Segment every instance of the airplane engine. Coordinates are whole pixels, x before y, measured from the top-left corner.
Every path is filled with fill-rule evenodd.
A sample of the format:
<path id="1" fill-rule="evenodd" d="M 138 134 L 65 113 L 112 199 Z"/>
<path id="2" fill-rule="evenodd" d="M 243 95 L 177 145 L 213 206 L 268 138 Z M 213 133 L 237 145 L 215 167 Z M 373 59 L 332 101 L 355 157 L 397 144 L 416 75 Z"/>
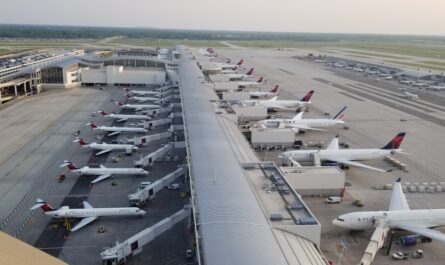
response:
<path id="1" fill-rule="evenodd" d="M 403 247 L 415 246 L 416 245 L 419 243 L 429 243 L 432 241 L 431 238 L 426 237 L 417 235 L 410 235 L 408 236 L 404 236 L 400 237 L 400 242 Z"/>

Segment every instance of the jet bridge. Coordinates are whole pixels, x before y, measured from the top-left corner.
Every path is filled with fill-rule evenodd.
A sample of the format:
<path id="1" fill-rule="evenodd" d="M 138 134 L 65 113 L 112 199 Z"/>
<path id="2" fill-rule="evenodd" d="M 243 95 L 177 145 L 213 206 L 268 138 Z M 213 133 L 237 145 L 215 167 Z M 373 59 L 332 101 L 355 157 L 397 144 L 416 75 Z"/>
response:
<path id="1" fill-rule="evenodd" d="M 157 109 L 153 109 L 147 110 L 142 111 L 144 114 L 152 116 L 156 116 L 163 113 L 169 113 L 173 111 L 174 106 L 175 105 L 171 104 L 166 107 L 161 108 Z"/>
<path id="2" fill-rule="evenodd" d="M 382 248 L 388 232 L 390 228 L 390 226 L 387 220 L 383 219 L 377 219 L 373 221 L 376 223 L 376 228 L 372 236 L 363 256 L 359 264 L 362 265 L 370 265 L 379 249 Z"/>
<path id="3" fill-rule="evenodd" d="M 174 147 L 174 143 L 168 143 L 152 153 L 148 154 L 147 156 L 143 157 L 136 161 L 134 161 L 134 166 L 137 167 L 141 167 L 146 168 L 152 165 L 156 161 L 165 156 L 170 152 L 172 151 Z"/>
<path id="4" fill-rule="evenodd" d="M 149 144 L 151 142 L 156 141 L 167 138 L 171 138 L 173 134 L 172 132 L 172 128 L 167 131 L 162 133 L 149 135 L 140 137 L 135 137 L 132 139 L 130 138 L 126 141 L 133 144 L 136 146 L 145 146 Z"/>
<path id="5" fill-rule="evenodd" d="M 155 128 L 161 125 L 168 124 L 166 125 L 170 125 L 172 123 L 172 119 L 169 115 L 169 117 L 163 119 L 159 119 L 155 120 L 144 121 L 140 123 L 137 124 L 143 126 L 143 128 L 148 129 L 150 130 Z"/>
<path id="6" fill-rule="evenodd" d="M 145 205 L 146 201 L 154 198 L 157 192 L 163 189 L 169 185 L 175 180 L 180 177 L 186 174 L 186 166 L 181 166 L 176 170 L 168 174 L 162 178 L 148 185 L 143 182 L 139 188 L 135 193 L 128 195 L 129 201 L 130 206 L 136 207 L 140 207 Z"/>
<path id="7" fill-rule="evenodd" d="M 103 265 L 111 265 L 126 264 L 126 258 L 131 255 L 136 255 L 142 251 L 142 247 L 150 242 L 160 235 L 164 232 L 168 230 L 176 224 L 189 217 L 191 212 L 191 205 L 185 205 L 183 209 L 169 217 L 164 219 L 152 226 L 143 230 L 137 234 L 120 243 L 116 243 L 116 246 L 107 249 L 100 253 Z"/>

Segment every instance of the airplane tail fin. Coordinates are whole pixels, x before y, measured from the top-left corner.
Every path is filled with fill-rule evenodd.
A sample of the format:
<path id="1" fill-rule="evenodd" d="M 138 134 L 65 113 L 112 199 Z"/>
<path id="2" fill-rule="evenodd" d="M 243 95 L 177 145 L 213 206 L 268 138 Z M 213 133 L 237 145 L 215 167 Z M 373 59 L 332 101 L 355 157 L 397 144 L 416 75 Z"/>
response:
<path id="1" fill-rule="evenodd" d="M 405 132 L 402 132 L 397 135 L 387 144 L 383 147 L 381 149 L 389 150 L 394 149 L 399 149 L 400 146 L 406 134 Z"/>
<path id="2" fill-rule="evenodd" d="M 303 98 L 302 97 L 300 101 L 305 102 L 309 102 L 311 98 L 314 93 L 314 90 L 309 91 Z"/>
<path id="3" fill-rule="evenodd" d="M 60 167 L 64 167 L 67 166 L 69 170 L 74 170 L 79 168 L 74 164 L 71 162 L 67 160 L 65 160 L 61 166 L 60 164 Z"/>
<path id="4" fill-rule="evenodd" d="M 90 122 L 85 125 L 88 125 L 92 128 L 94 129 L 98 127 L 97 126 L 94 122 Z"/>
<path id="5" fill-rule="evenodd" d="M 35 204 L 29 209 L 33 210 L 39 208 L 40 208 L 45 212 L 56 210 L 52 207 L 46 202 L 41 199 L 37 199 Z"/>
<path id="6" fill-rule="evenodd" d="M 279 88 L 279 85 L 275 85 L 274 88 L 269 92 L 276 93 L 277 93 Z"/>
<path id="7" fill-rule="evenodd" d="M 77 139 L 72 142 L 79 142 L 80 145 L 83 146 L 81 145 L 86 145 L 87 144 L 86 140 L 85 142 L 83 138 L 77 138 Z"/>
<path id="8" fill-rule="evenodd" d="M 249 75 L 249 76 L 253 74 L 254 70 L 254 68 L 252 68 L 244 75 Z"/>
<path id="9" fill-rule="evenodd" d="M 344 106 L 332 119 L 336 120 L 334 119 L 342 120 L 342 119 L 344 116 L 344 111 L 346 110 L 347 106 Z"/>
<path id="10" fill-rule="evenodd" d="M 241 66 L 243 64 L 244 60 L 242 59 L 235 65 Z"/>
<path id="11" fill-rule="evenodd" d="M 260 77 L 257 81 L 257 83 L 262 83 L 263 81 L 263 77 Z"/>
<path id="12" fill-rule="evenodd" d="M 100 113 L 100 114 L 104 116 L 108 114 L 104 111 L 102 110 L 98 112 Z"/>

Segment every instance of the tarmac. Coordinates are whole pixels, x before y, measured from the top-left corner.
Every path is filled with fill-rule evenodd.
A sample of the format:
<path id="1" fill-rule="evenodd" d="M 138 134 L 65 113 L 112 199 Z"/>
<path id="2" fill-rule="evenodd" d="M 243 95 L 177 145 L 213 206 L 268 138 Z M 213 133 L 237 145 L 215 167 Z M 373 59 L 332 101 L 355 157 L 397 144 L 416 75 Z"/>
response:
<path id="1" fill-rule="evenodd" d="M 350 242 L 349 248 L 344 251 L 341 264 L 357 265 L 361 258 L 373 231 L 367 231 L 351 233 L 344 229 L 332 225 L 331 221 L 341 214 L 355 211 L 380 210 L 388 208 L 391 191 L 372 189 L 377 185 L 390 184 L 400 176 L 403 182 L 438 182 L 445 181 L 444 169 L 445 159 L 443 155 L 445 144 L 443 139 L 445 122 L 445 94 L 429 91 L 421 91 L 419 95 L 420 99 L 416 101 L 403 98 L 400 84 L 394 81 L 376 80 L 351 71 L 337 69 L 313 62 L 294 58 L 306 54 L 298 50 L 282 51 L 271 49 L 240 49 L 233 47 L 218 50 L 218 55 L 228 57 L 235 61 L 244 58 L 243 70 L 255 67 L 255 77 L 263 76 L 267 81 L 261 90 L 268 90 L 278 83 L 281 89 L 280 99 L 299 99 L 311 89 L 315 90 L 310 108 L 303 118 L 326 118 L 325 113 L 336 114 L 344 105 L 348 106 L 344 119 L 348 124 L 348 131 L 340 127 L 326 132 L 309 132 L 297 135 L 297 139 L 301 139 L 305 142 L 320 141 L 327 143 L 336 135 L 340 134 L 340 140 L 349 144 L 351 148 L 381 148 L 399 132 L 408 132 L 401 146 L 406 155 L 394 155 L 398 160 L 407 165 L 407 172 L 398 169 L 384 161 L 376 161 L 364 162 L 369 165 L 394 170 L 389 173 L 381 173 L 352 167 L 346 171 L 346 192 L 342 203 L 335 205 L 324 204 L 324 198 L 306 196 L 304 200 L 322 225 L 321 249 L 327 258 L 335 263 L 339 260 L 341 251 L 340 240 L 344 239 Z M 426 243 L 403 249 L 397 238 L 404 233 L 397 232 L 390 254 L 396 251 L 412 252 L 419 248 L 423 249 L 425 256 L 422 260 L 409 259 L 409 264 L 442 264 L 445 257 L 442 244 L 438 242 Z M 433 208 L 444 208 L 445 193 L 408 193 L 407 198 L 412 209 Z M 386 248 L 379 251 L 373 264 L 393 264 L 391 257 L 386 255 Z M 277 157 L 280 151 L 258 152 L 259 159 L 272 160 L 281 164 Z M 364 201 L 365 205 L 362 209 L 353 206 L 351 202 L 358 199 Z M 286 117 L 293 117 L 295 112 L 280 112 L 271 114 Z"/>
<path id="2" fill-rule="evenodd" d="M 142 217 L 101 217 L 76 232 L 67 232 L 65 219 L 52 219 L 42 213 L 40 209 L 33 211 L 29 210 L 37 198 L 44 199 L 56 208 L 67 205 L 73 208 L 82 207 L 82 201 L 86 200 L 94 207 L 129 207 L 128 194 L 135 192 L 141 181 L 154 181 L 173 171 L 185 162 L 185 149 L 175 149 L 178 160 L 168 160 L 162 159 L 149 168 L 149 175 L 144 177 L 116 176 L 93 185 L 89 183 L 95 176 L 78 176 L 59 166 L 65 160 L 69 160 L 80 166 L 88 164 L 102 164 L 108 167 L 133 167 L 133 161 L 158 149 L 164 144 L 168 143 L 168 138 L 153 142 L 129 156 L 121 152 L 112 152 L 96 157 L 93 150 L 80 148 L 79 143 L 72 143 L 75 138 L 74 132 L 80 130 L 80 137 L 89 142 L 110 142 L 114 139 L 125 140 L 134 134 L 125 134 L 110 137 L 103 133 L 94 131 L 84 124 L 91 120 L 100 125 L 112 125 L 114 121 L 104 118 L 99 114 L 93 116 L 92 112 L 99 110 L 120 112 L 120 108 L 113 103 L 117 100 L 125 100 L 121 89 L 113 87 L 102 90 L 90 87 L 82 87 L 61 91 L 44 93 L 24 99 L 0 111 L 0 116 L 4 121 L 0 126 L 2 139 L 9 139 L 0 143 L 2 150 L 0 155 L 1 179 L 0 195 L 3 199 L 0 204 L 0 216 L 3 221 L 2 230 L 55 256 L 71 264 L 102 264 L 99 254 L 105 247 L 110 247 L 118 241 L 122 241 L 178 211 L 189 202 L 187 197 L 180 196 L 181 192 L 188 192 L 188 184 L 183 176 L 177 180 L 180 185 L 179 191 L 162 190 L 143 209 L 148 213 Z M 193 233 L 189 231 L 188 222 L 180 222 L 170 231 L 151 242 L 150 246 L 156 245 L 156 251 L 145 246 L 139 256 L 127 258 L 128 264 L 144 264 L 149 260 L 151 264 L 164 264 L 167 258 L 170 264 L 182 264 L 186 261 L 185 250 L 191 247 L 191 240 Z M 170 126 L 163 125 L 150 130 L 148 134 L 154 134 L 166 131 Z M 155 119 L 167 118 L 169 113 L 159 114 Z M 128 121 L 114 126 L 127 126 L 135 121 Z M 181 124 L 183 119 L 175 118 L 172 124 Z M 184 139 L 183 132 L 177 132 L 178 140 Z M 59 181 L 59 174 L 66 174 L 65 181 Z M 105 227 L 105 233 L 97 233 L 100 226 Z M 115 155 L 121 158 L 117 163 L 112 161 Z M 76 220 L 67 220 L 74 226 Z"/>

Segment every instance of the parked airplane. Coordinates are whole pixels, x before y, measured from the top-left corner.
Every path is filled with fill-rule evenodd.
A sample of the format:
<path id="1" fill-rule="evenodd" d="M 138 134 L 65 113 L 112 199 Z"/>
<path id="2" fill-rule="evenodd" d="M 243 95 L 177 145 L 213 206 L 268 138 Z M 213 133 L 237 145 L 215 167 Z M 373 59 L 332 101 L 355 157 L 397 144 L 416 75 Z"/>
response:
<path id="1" fill-rule="evenodd" d="M 145 109 L 156 109 L 160 108 L 160 105 L 156 104 L 124 104 L 118 101 L 115 103 L 122 108 L 130 109 L 134 109 L 135 111 L 139 111 Z"/>
<path id="2" fill-rule="evenodd" d="M 253 76 L 254 68 L 251 68 L 248 72 L 244 74 L 230 73 L 228 74 L 229 78 L 230 81 L 241 80 L 245 78 L 251 77 Z"/>
<path id="3" fill-rule="evenodd" d="M 105 117 L 115 119 L 119 119 L 115 122 L 121 122 L 126 121 L 129 119 L 136 119 L 145 120 L 149 120 L 153 119 L 149 116 L 147 115 L 140 115 L 132 114 L 134 115 L 128 114 L 118 114 L 112 113 L 108 114 L 104 111 L 99 111 L 100 115 L 101 114 Z"/>
<path id="4" fill-rule="evenodd" d="M 137 101 L 139 103 L 150 102 L 161 105 L 166 103 L 171 100 L 171 96 L 167 96 L 162 98 L 154 97 L 145 97 L 131 96 L 128 94 L 126 94 L 127 98 L 133 100 Z"/>
<path id="5" fill-rule="evenodd" d="M 353 69 L 351 69 L 355 72 L 364 72 L 364 69 L 359 67 L 353 67 Z"/>
<path id="6" fill-rule="evenodd" d="M 93 184 L 110 177 L 113 175 L 146 175 L 150 172 L 140 168 L 107 168 L 101 164 L 99 168 L 93 168 L 86 166 L 79 168 L 70 161 L 66 161 L 59 167 L 68 167 L 69 171 L 80 175 L 97 175 L 98 177 L 90 182 Z"/>
<path id="7" fill-rule="evenodd" d="M 440 91 L 445 90 L 445 85 L 433 85 L 426 88 L 429 90 Z"/>
<path id="8" fill-rule="evenodd" d="M 83 148 L 87 148 L 101 150 L 103 150 L 95 154 L 96 156 L 115 150 L 136 151 L 139 149 L 135 145 L 127 144 L 113 144 L 101 143 L 101 144 L 94 142 L 89 144 L 81 138 L 76 139 L 72 142 L 78 142 L 81 146 Z"/>
<path id="9" fill-rule="evenodd" d="M 146 214 L 146 212 L 136 207 L 105 208 L 93 208 L 87 201 L 83 201 L 84 208 L 76 209 L 70 209 L 69 206 L 63 206 L 59 209 L 55 209 L 46 202 L 41 199 L 37 199 L 35 204 L 29 209 L 33 210 L 39 208 L 41 208 L 45 214 L 55 218 L 82 218 L 81 221 L 70 230 L 72 232 L 76 231 L 95 220 L 99 217 L 104 216 L 142 216 Z"/>
<path id="10" fill-rule="evenodd" d="M 165 92 L 171 89 L 171 85 L 166 85 L 161 87 L 160 87 L 153 90 L 131 90 L 127 88 L 124 88 L 124 92 L 125 90 L 128 94 L 129 93 L 141 96 L 145 96 L 149 95 L 153 96 L 158 97 L 160 93 Z"/>
<path id="11" fill-rule="evenodd" d="M 85 125 L 89 125 L 92 129 L 97 130 L 99 130 L 109 132 L 113 132 L 107 135 L 110 136 L 116 135 L 123 132 L 132 132 L 145 133 L 149 132 L 146 129 L 137 127 L 119 127 L 111 126 L 113 127 L 105 126 L 100 126 L 98 127 L 94 122 L 90 122 Z"/>
<path id="12" fill-rule="evenodd" d="M 264 84 L 265 82 L 264 80 L 263 82 L 263 77 L 260 77 L 256 82 L 254 81 L 246 81 L 238 82 L 238 86 L 239 88 L 243 88 L 255 86 Z"/>
<path id="13" fill-rule="evenodd" d="M 265 107 L 268 109 L 278 109 L 297 110 L 309 104 L 311 104 L 310 99 L 312 96 L 314 92 L 314 90 L 310 90 L 304 97 L 298 101 L 299 100 L 278 100 L 276 96 L 270 99 L 264 100 L 245 100 L 241 102 L 249 104 L 254 104 Z"/>
<path id="14" fill-rule="evenodd" d="M 239 66 L 241 66 L 243 64 L 244 60 L 242 59 L 236 64 L 231 64 L 221 63 L 217 63 L 218 66 L 223 70 L 237 70 Z"/>
<path id="15" fill-rule="evenodd" d="M 291 119 L 274 119 L 262 120 L 257 123 L 266 128 L 270 127 L 279 128 L 290 128 L 300 130 L 325 130 L 320 128 L 331 127 L 340 124 L 344 124 L 343 118 L 345 114 L 343 114 L 347 107 L 348 106 L 344 106 L 332 119 L 301 119 L 304 112 L 300 112 Z"/>
<path id="16" fill-rule="evenodd" d="M 386 156 L 396 153 L 401 153 L 401 149 L 399 149 L 406 133 L 402 132 L 397 135 L 385 146 L 379 149 L 339 149 L 338 136 L 333 139 L 325 150 L 297 150 L 285 152 L 278 156 L 285 163 L 289 161 L 304 162 L 308 162 L 313 161 L 313 156 L 318 154 L 320 161 L 332 162 L 345 165 L 365 168 L 382 172 L 389 172 L 389 171 L 373 167 L 357 162 L 355 161 L 362 161 L 380 159 L 384 158 Z"/>
<path id="17" fill-rule="evenodd" d="M 342 215 L 336 218 L 332 223 L 337 226 L 349 229 L 355 230 L 374 229 L 379 224 L 385 228 L 399 229 L 411 232 L 415 234 L 440 241 L 440 242 L 445 243 L 445 234 L 435 230 L 431 229 L 437 227 L 445 225 L 445 209 L 427 209 L 411 210 L 402 189 L 400 177 L 395 181 L 389 206 L 388 211 L 371 211 L 355 212 Z M 384 235 L 382 235 L 382 240 L 384 240 Z"/>
<path id="18" fill-rule="evenodd" d="M 274 96 L 276 96 L 278 92 L 279 86 L 280 85 L 275 85 L 273 89 L 269 91 L 250 91 L 248 92 L 251 98 L 266 98 Z"/>

